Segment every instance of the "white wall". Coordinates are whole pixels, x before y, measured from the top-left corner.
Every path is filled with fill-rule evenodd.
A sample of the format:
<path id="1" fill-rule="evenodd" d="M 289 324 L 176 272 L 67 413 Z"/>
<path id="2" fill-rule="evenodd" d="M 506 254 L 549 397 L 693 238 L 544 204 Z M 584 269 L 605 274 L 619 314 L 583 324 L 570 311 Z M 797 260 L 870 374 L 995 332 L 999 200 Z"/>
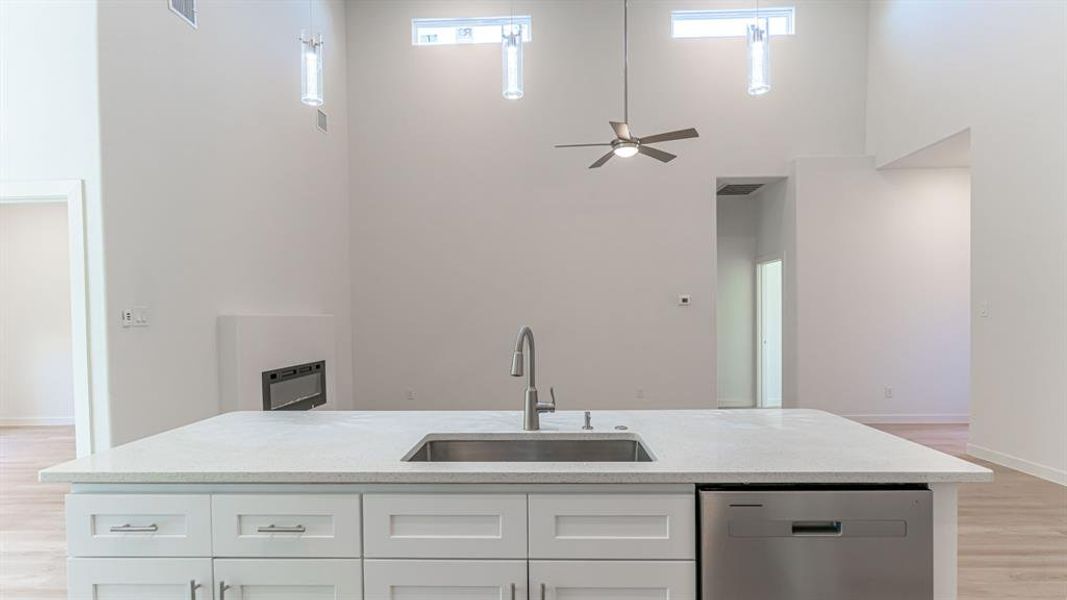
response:
<path id="1" fill-rule="evenodd" d="M 766 184 L 756 193 L 759 209 L 756 233 L 757 245 L 756 254 L 758 259 L 763 260 L 775 258 L 783 258 L 786 253 L 786 230 L 793 225 L 786 222 L 787 191 L 788 183 L 785 179 Z"/>
<path id="2" fill-rule="evenodd" d="M 797 405 L 873 420 L 900 421 L 965 420 L 968 412 L 969 380 L 969 175 L 966 169 L 875 170 L 871 157 L 797 159 L 794 176 L 796 193 L 797 361 Z M 893 387 L 893 398 L 885 398 L 884 386 Z"/>
<path id="3" fill-rule="evenodd" d="M 717 395 L 719 407 L 752 407 L 756 402 L 755 362 L 756 352 L 755 269 L 758 244 L 757 230 L 759 225 L 760 203 L 758 196 L 722 196 L 717 198 L 717 266 L 716 313 Z"/>
<path id="4" fill-rule="evenodd" d="M 868 146 L 881 165 L 964 128 L 971 127 L 972 203 L 972 453 L 1067 482 L 1067 203 L 1067 90 L 1067 5 L 1061 2 L 1007 1 L 957 3 L 895 0 L 872 3 L 870 19 L 870 54 Z"/>
<path id="5" fill-rule="evenodd" d="M 681 157 L 667 166 L 642 157 L 614 161 L 596 172 L 584 168 L 598 156 L 596 150 L 558 150 L 552 144 L 609 140 L 608 120 L 621 118 L 621 12 L 619 1 L 515 1 L 515 13 L 533 15 L 533 40 L 526 48 L 526 97 L 515 103 L 500 98 L 500 54 L 497 46 L 411 47 L 410 18 L 508 14 L 512 3 L 474 0 L 468 2 L 364 1 L 349 4 L 350 157 L 355 401 L 359 408 L 519 408 L 522 384 L 508 376 L 511 347 L 518 327 L 527 322 L 537 332 L 540 386 L 555 385 L 563 408 L 709 407 L 715 405 L 715 182 L 718 175 L 785 175 L 789 158 L 799 154 L 855 154 L 863 151 L 867 2 L 804 2 L 798 7 L 797 36 L 775 39 L 775 92 L 757 99 L 745 94 L 743 39 L 671 40 L 668 12 L 682 8 L 751 6 L 740 2 L 658 2 L 638 0 L 631 3 L 631 121 L 637 135 L 694 126 L 702 138 L 662 145 Z M 692 306 L 677 307 L 678 294 L 692 294 Z"/>
<path id="6" fill-rule="evenodd" d="M 338 398 L 351 398 L 346 133 L 344 3 L 315 1 L 316 28 L 326 31 L 326 106 L 332 131 L 325 136 L 315 128 L 315 110 L 299 103 L 299 33 L 307 27 L 308 5 L 305 1 L 249 2 L 199 1 L 199 29 L 192 29 L 168 10 L 166 3 L 112 0 L 99 5 L 101 118 L 104 198 L 106 208 L 110 344 L 112 425 L 115 442 L 123 442 L 219 413 L 215 320 L 218 314 L 335 314 L 338 327 L 338 364 L 329 366 L 337 376 Z M 150 327 L 121 329 L 118 308 L 137 305 L 149 306 Z"/>
<path id="7" fill-rule="evenodd" d="M 67 424 L 73 422 L 73 385 L 70 286 L 66 205 L 61 203 L 27 203 L 23 204 L 0 204 L 0 340 L 0 425 Z"/>
<path id="8" fill-rule="evenodd" d="M 91 384 L 95 404 L 92 411 L 92 443 L 97 449 L 110 446 L 109 431 L 107 357 L 107 311 L 104 281 L 103 215 L 100 185 L 97 60 L 97 3 L 74 0 L 6 0 L 0 3 L 0 180 L 82 180 L 85 211 L 90 351 L 93 357 Z"/>

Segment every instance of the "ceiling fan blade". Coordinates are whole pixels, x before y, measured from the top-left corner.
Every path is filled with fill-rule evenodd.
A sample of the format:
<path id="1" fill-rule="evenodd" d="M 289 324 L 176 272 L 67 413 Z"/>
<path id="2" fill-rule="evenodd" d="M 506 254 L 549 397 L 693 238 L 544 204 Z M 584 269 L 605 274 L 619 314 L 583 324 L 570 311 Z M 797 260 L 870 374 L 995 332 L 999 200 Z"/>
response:
<path id="1" fill-rule="evenodd" d="M 630 140 L 632 137 L 628 124 L 624 122 L 620 122 L 608 121 L 615 132 L 617 138 L 625 140 Z"/>
<path id="2" fill-rule="evenodd" d="M 662 133 L 640 138 L 641 143 L 656 143 L 666 141 L 685 139 L 698 137 L 699 135 L 695 128 L 689 128 L 670 132 Z"/>
<path id="3" fill-rule="evenodd" d="M 611 146 L 611 143 L 590 143 L 586 144 L 558 144 L 553 147 L 557 148 L 585 147 L 606 146 Z"/>
<path id="4" fill-rule="evenodd" d="M 643 154 L 664 162 L 668 162 L 676 158 L 676 155 L 654 148 L 647 146 L 642 143 L 638 148 L 639 153 Z"/>
<path id="5" fill-rule="evenodd" d="M 589 169 L 599 168 L 614 156 L 614 149 L 600 158 L 595 162 L 589 166 Z"/>

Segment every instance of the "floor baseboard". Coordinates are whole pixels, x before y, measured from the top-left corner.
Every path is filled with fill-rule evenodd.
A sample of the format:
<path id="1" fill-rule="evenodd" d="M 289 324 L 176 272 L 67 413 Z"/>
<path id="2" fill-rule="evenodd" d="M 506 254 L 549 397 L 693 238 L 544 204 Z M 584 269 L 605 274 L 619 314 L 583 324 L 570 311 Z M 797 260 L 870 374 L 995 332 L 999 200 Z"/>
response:
<path id="1" fill-rule="evenodd" d="M 981 446 L 968 443 L 967 448 L 967 453 L 972 456 L 1034 476 L 1060 485 L 1067 486 L 1067 471 L 1020 458 Z"/>
<path id="2" fill-rule="evenodd" d="M 850 419 L 865 424 L 969 424 L 970 418 L 968 414 L 857 414 L 855 415 L 840 415 Z"/>
<path id="3" fill-rule="evenodd" d="M 12 418 L 0 418 L 0 427 L 21 427 L 44 426 L 69 426 L 73 425 L 73 418 L 69 417 L 14 417 Z"/>

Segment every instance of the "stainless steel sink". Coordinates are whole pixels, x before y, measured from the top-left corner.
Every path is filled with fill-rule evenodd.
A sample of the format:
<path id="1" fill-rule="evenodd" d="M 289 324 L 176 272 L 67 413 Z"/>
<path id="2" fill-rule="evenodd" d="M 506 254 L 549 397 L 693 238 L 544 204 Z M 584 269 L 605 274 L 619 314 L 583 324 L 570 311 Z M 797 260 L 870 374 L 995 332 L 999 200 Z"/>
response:
<path id="1" fill-rule="evenodd" d="M 476 440 L 470 437 L 446 437 L 442 435 L 431 435 L 419 443 L 403 460 L 410 462 L 653 462 L 654 458 L 637 436 L 614 436 L 595 439 L 557 436 L 545 437 L 535 436 L 487 438 L 480 434 Z"/>

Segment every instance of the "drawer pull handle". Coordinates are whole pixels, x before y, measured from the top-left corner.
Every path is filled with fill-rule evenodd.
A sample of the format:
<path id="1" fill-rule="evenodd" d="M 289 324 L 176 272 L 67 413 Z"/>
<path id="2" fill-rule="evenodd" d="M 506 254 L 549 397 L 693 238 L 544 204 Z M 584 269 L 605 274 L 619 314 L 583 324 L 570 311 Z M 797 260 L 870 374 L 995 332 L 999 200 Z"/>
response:
<path id="1" fill-rule="evenodd" d="M 541 582 L 540 587 L 540 600 L 546 600 L 546 584 Z"/>
<path id="2" fill-rule="evenodd" d="M 196 600 L 196 590 L 203 586 L 194 580 L 190 580 L 189 585 L 190 600 Z"/>
<path id="3" fill-rule="evenodd" d="M 510 587 L 510 596 L 511 600 L 516 600 L 516 584 L 511 582 Z"/>
<path id="4" fill-rule="evenodd" d="M 218 600 L 225 600 L 225 595 L 227 590 L 231 589 L 231 586 L 227 584 L 223 581 L 220 581 L 218 589 L 219 592 L 218 596 Z"/>
<path id="5" fill-rule="evenodd" d="M 110 531 L 116 533 L 153 533 L 158 531 L 158 526 L 154 523 L 141 526 L 126 524 L 110 527 Z"/>
<path id="6" fill-rule="evenodd" d="M 257 531 L 260 533 L 305 533 L 306 529 L 304 525 L 286 526 L 277 526 L 272 524 L 267 526 L 258 527 Z"/>
<path id="7" fill-rule="evenodd" d="M 842 533 L 842 521 L 794 521 L 792 524 L 792 534 L 795 536 L 840 536 Z"/>

